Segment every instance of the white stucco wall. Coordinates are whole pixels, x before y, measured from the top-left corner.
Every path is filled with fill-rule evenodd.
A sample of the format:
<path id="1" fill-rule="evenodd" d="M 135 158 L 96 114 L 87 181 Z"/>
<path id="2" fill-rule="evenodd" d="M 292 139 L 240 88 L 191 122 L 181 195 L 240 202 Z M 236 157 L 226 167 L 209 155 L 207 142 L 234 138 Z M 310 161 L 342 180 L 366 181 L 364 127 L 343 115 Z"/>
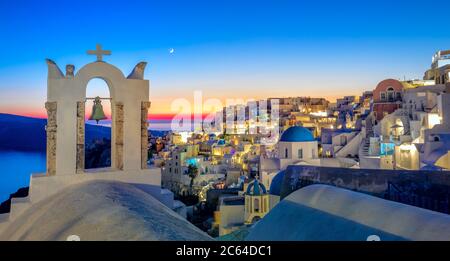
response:
<path id="1" fill-rule="evenodd" d="M 219 234 L 220 236 L 225 235 L 232 232 L 233 230 L 237 228 L 238 227 L 234 225 L 243 224 L 244 222 L 244 210 L 245 206 L 243 205 L 221 205 L 220 208 L 220 215 Z"/>
<path id="2" fill-rule="evenodd" d="M 347 143 L 341 150 L 336 153 L 336 157 L 345 157 L 350 154 L 351 155 L 357 155 L 359 151 L 359 147 L 362 141 L 362 139 L 363 137 L 361 132 L 360 131 L 357 135 L 353 135 L 349 137 Z"/>
<path id="3" fill-rule="evenodd" d="M 278 147 L 280 162 L 280 169 L 285 169 L 288 165 L 303 159 L 314 159 L 318 158 L 318 145 L 316 140 L 311 142 L 279 142 Z M 302 158 L 298 158 L 298 152 L 301 148 L 303 156 Z M 288 152 L 288 156 L 286 159 L 285 154 L 287 148 Z"/>

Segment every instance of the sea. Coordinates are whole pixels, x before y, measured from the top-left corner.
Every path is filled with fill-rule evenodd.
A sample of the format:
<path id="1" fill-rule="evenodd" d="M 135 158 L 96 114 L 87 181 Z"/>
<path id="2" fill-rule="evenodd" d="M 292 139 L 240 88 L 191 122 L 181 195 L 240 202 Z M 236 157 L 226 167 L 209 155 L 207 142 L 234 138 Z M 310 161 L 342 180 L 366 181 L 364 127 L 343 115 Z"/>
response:
<path id="1" fill-rule="evenodd" d="M 20 188 L 29 186 L 31 173 L 44 173 L 46 169 L 46 154 L 38 152 L 4 151 L 0 151 L 0 203 L 8 199 L 10 194 L 14 193 Z"/>

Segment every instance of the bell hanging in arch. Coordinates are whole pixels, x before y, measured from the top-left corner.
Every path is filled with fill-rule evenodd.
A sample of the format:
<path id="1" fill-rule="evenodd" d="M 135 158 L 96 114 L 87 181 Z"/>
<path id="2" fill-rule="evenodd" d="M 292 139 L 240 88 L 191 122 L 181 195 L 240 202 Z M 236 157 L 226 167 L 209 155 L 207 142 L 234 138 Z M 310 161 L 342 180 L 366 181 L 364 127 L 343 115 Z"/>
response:
<path id="1" fill-rule="evenodd" d="M 100 120 L 108 119 L 107 118 L 104 113 L 103 108 L 103 107 L 101 104 L 101 100 L 99 96 L 98 96 L 96 97 L 95 97 L 93 106 L 92 113 L 89 119 L 90 120 L 96 120 L 97 123 L 97 125 Z"/>

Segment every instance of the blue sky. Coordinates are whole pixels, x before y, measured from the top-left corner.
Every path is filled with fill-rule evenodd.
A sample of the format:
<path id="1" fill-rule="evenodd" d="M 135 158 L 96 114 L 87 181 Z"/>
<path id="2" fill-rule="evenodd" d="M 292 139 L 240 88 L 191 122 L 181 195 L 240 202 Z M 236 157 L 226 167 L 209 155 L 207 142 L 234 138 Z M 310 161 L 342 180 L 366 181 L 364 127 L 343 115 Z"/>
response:
<path id="1" fill-rule="evenodd" d="M 376 83 L 386 78 L 419 78 L 429 66 L 433 53 L 438 50 L 450 48 L 450 31 L 446 14 L 449 4 L 445 1 L 376 1 L 369 3 L 361 1 L 164 1 L 60 1 L 0 0 L 0 112 L 24 114 L 42 114 L 46 91 L 46 71 L 45 58 L 52 58 L 62 68 L 69 62 L 78 68 L 95 59 L 85 54 L 86 50 L 95 48 L 95 43 L 101 43 L 105 49 L 112 50 L 112 56 L 104 59 L 121 68 L 126 75 L 138 61 L 144 60 L 149 63 L 146 76 L 151 82 L 152 113 L 169 113 L 170 101 L 182 97 L 191 98 L 194 90 L 202 90 L 205 98 L 260 98 L 272 96 L 324 96 L 331 99 L 343 95 L 357 94 L 374 88 Z M 173 55 L 168 52 L 169 48 L 175 48 Z"/>

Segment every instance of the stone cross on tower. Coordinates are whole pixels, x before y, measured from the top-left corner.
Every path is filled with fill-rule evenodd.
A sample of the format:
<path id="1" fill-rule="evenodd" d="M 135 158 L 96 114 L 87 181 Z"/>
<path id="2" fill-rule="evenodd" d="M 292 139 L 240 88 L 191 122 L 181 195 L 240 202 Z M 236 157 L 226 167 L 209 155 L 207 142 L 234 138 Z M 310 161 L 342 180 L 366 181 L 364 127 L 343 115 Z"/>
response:
<path id="1" fill-rule="evenodd" d="M 100 44 L 97 44 L 96 46 L 96 50 L 89 50 L 88 49 L 87 54 L 92 55 L 96 55 L 97 57 L 97 62 L 101 62 L 103 57 L 103 55 L 111 55 L 111 51 L 106 50 L 102 50 L 102 48 Z"/>

